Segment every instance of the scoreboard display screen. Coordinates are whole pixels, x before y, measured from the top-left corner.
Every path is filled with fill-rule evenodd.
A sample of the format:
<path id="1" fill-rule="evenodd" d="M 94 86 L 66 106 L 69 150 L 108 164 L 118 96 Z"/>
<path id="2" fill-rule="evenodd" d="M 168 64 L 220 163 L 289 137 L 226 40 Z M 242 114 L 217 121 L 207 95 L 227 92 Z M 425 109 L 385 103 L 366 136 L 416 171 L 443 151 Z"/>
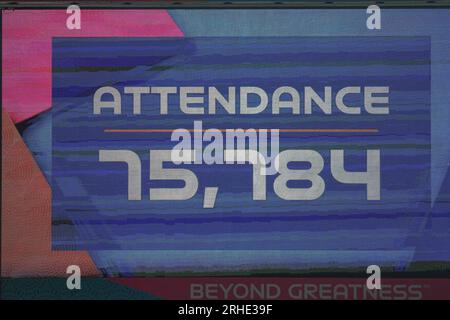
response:
<path id="1" fill-rule="evenodd" d="M 86 2 L 78 5 L 55 3 L 40 7 L 38 2 L 2 6 L 2 272 L 4 299 L 34 298 L 25 281 L 36 281 L 47 287 L 36 298 L 81 298 L 103 298 L 102 285 L 117 299 L 324 299 L 367 299 L 389 297 L 393 299 L 450 299 L 450 106 L 450 10 L 445 3 L 419 7 L 405 6 L 301 2 L 264 6 L 255 2 L 224 5 L 199 3 L 174 5 L 141 1 L 126 4 Z M 368 277 L 373 273 L 376 289 L 370 288 Z M 91 289 L 78 289 L 81 280 Z M 350 286 L 360 286 L 357 293 L 349 291 Z M 340 297 L 339 284 L 348 290 Z M 308 284 L 318 290 L 307 291 Z M 260 314 L 271 310 L 258 308 Z"/>

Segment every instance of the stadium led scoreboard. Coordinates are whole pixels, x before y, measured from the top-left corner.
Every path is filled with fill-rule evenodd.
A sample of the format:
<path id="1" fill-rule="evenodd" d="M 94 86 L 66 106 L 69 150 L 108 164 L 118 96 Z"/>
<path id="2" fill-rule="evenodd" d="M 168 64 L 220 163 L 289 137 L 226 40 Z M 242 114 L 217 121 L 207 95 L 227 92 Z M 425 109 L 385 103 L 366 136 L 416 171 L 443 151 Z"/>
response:
<path id="1" fill-rule="evenodd" d="M 131 279 L 159 276 L 228 276 L 321 273 L 358 272 L 372 266 L 397 274 L 413 270 L 425 275 L 438 271 L 448 275 L 450 263 L 450 143 L 450 61 L 450 10 L 445 0 L 418 6 L 407 1 L 376 3 L 296 1 L 281 3 L 239 2 L 182 2 L 178 4 L 140 1 L 124 4 L 119 2 L 41 3 L 2 4 L 2 161 L 2 227 L 2 278 L 68 276 L 68 266 L 79 266 L 82 276 L 98 276 L 135 289 L 137 285 Z M 187 297 L 198 292 L 191 288 L 182 296 L 148 285 L 151 294 L 167 298 Z M 281 289 L 279 297 L 293 291 Z"/>

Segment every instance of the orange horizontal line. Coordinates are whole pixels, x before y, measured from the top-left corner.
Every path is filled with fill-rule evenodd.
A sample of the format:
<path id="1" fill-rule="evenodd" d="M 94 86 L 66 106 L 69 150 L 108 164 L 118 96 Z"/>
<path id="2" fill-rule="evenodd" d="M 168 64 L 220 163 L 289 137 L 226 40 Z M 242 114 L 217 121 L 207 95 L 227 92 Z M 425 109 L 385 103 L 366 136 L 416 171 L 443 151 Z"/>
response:
<path id="1" fill-rule="evenodd" d="M 279 129 L 278 128 L 279 132 L 294 133 L 378 133 L 379 131 L 378 129 L 374 129 L 369 129 Z M 172 132 L 177 129 L 104 129 L 104 133 L 159 133 Z M 226 130 L 236 130 L 234 129 L 183 129 L 192 132 L 204 132 L 208 130 L 216 130 L 222 132 L 226 132 Z M 277 130 L 275 129 L 265 129 L 268 130 Z M 255 129 L 258 130 L 263 130 L 261 129 Z"/>

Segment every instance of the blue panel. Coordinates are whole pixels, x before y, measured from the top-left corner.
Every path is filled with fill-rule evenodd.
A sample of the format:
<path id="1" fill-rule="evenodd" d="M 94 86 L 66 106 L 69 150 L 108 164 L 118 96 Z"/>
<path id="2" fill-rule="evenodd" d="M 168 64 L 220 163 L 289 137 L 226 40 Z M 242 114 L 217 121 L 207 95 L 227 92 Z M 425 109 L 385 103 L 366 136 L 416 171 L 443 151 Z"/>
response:
<path id="1" fill-rule="evenodd" d="M 232 37 L 204 38 L 157 39 L 56 39 L 53 48 L 53 241 L 54 248 L 101 250 L 402 250 L 410 248 L 405 241 L 411 231 L 421 224 L 430 208 L 430 45 L 428 37 L 378 37 L 375 42 L 370 38 Z M 233 165 L 182 165 L 194 171 L 199 179 L 199 191 L 192 199 L 184 201 L 148 201 L 148 187 L 181 187 L 180 182 L 149 182 L 149 150 L 171 149 L 170 132 L 106 132 L 105 129 L 192 129 L 194 120 L 203 120 L 203 128 L 266 128 L 297 129 L 340 128 L 356 130 L 360 128 L 376 128 L 377 132 L 309 133 L 280 132 L 280 149 L 316 149 L 324 159 L 325 166 L 321 173 L 327 188 L 319 199 L 312 201 L 285 201 L 275 194 L 272 186 L 276 175 L 267 177 L 267 201 L 252 201 L 251 166 Z M 302 112 L 298 116 L 288 112 L 273 115 L 270 107 L 258 115 L 230 115 L 223 112 L 213 115 L 187 115 L 180 112 L 178 95 L 169 98 L 168 115 L 159 115 L 159 96 L 149 95 L 142 96 L 142 115 L 132 115 L 132 95 L 122 95 L 122 115 L 93 114 L 93 95 L 96 89 L 106 85 L 113 86 L 123 93 L 123 86 L 215 86 L 223 93 L 228 86 L 240 87 L 248 85 L 262 87 L 270 96 L 277 86 L 290 86 L 300 89 L 308 85 L 322 93 L 324 86 L 332 86 L 334 93 L 346 86 L 389 86 L 390 112 L 386 115 L 372 115 L 363 110 L 360 115 L 343 114 L 333 104 L 333 114 L 327 115 L 317 108 L 310 116 Z M 347 171 L 364 171 L 366 167 L 366 149 L 379 149 L 381 154 L 381 201 L 368 201 L 365 186 L 338 183 L 330 173 L 330 149 L 345 149 Z M 99 162 L 99 150 L 129 149 L 139 154 L 142 165 L 142 201 L 128 201 L 127 196 L 127 165 Z M 203 188 L 216 186 L 220 189 L 214 209 L 202 209 Z M 364 96 L 354 94 L 345 101 L 350 105 L 364 106 Z M 77 176 L 81 183 L 58 183 Z M 306 187 L 299 182 L 292 182 L 289 187 Z"/>

